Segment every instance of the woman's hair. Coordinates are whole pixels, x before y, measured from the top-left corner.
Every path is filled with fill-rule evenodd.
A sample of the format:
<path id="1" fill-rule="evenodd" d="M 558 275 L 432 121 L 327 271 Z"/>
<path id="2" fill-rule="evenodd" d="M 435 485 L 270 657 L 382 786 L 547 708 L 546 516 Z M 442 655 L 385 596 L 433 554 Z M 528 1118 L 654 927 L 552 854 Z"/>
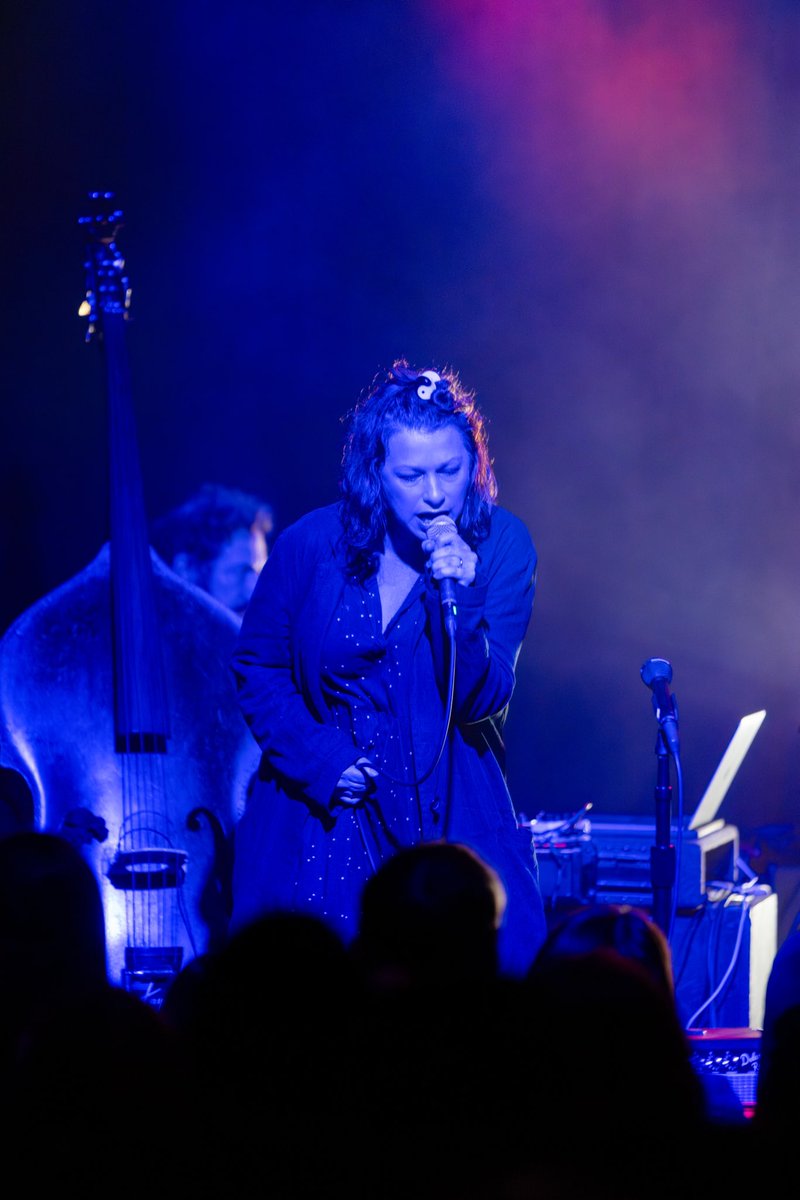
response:
<path id="1" fill-rule="evenodd" d="M 382 546 L 386 528 L 386 509 L 380 474 L 385 461 L 388 438 L 399 429 L 430 431 L 452 424 L 459 430 L 469 453 L 472 479 L 458 523 L 462 535 L 474 545 L 487 536 L 491 510 L 497 494 L 497 486 L 489 454 L 485 422 L 472 394 L 462 386 L 456 374 L 445 371 L 431 389 L 431 379 L 421 371 L 411 367 L 405 359 L 398 359 L 387 372 L 380 374 L 345 419 L 347 426 L 340 481 L 340 511 L 344 541 L 351 564 L 357 571 L 366 572 Z"/>

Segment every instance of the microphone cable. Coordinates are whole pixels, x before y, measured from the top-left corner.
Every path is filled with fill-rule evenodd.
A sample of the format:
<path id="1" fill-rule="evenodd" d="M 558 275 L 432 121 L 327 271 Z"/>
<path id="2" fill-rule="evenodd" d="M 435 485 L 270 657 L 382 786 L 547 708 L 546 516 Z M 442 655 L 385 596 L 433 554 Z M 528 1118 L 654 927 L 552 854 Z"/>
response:
<path id="1" fill-rule="evenodd" d="M 449 660 L 447 694 L 444 717 L 440 742 L 436 753 L 430 765 L 421 775 L 409 780 L 396 778 L 383 768 L 378 766 L 374 769 L 388 781 L 401 786 L 418 786 L 429 778 L 439 763 L 446 744 L 454 705 L 454 689 L 456 662 L 456 646 L 454 630 L 448 629 L 447 636 L 449 651 Z"/>
<path id="2" fill-rule="evenodd" d="M 677 787 L 675 856 L 675 875 L 671 909 L 668 932 L 668 941 L 672 944 L 675 922 L 677 915 L 680 885 L 684 827 L 684 796 L 683 775 L 680 752 L 673 752 L 673 759 L 675 768 Z"/>
<path id="3" fill-rule="evenodd" d="M 399 779 L 382 767 L 372 764 L 377 773 L 389 782 L 401 787 L 418 787 L 429 779 L 438 765 L 445 748 L 453 712 L 456 663 L 456 638 L 455 604 L 451 597 L 450 602 L 443 606 L 443 622 L 448 644 L 448 672 L 447 693 L 444 716 L 439 744 L 431 763 L 423 773 L 411 779 Z M 353 808 L 356 821 L 364 847 L 374 870 L 378 869 L 370 849 L 363 822 L 363 811 L 368 799 L 365 795 Z"/>
<path id="4" fill-rule="evenodd" d="M 436 753 L 430 765 L 423 774 L 412 779 L 398 779 L 382 768 L 375 765 L 375 770 L 385 779 L 399 786 L 417 787 L 429 778 L 441 759 L 447 739 L 454 703 L 454 689 L 456 658 L 455 630 L 448 628 L 449 661 L 447 698 L 440 742 Z M 378 867 L 369 844 L 364 825 L 364 811 L 368 799 L 365 795 L 352 809 L 363 845 L 371 864 L 374 873 Z"/>

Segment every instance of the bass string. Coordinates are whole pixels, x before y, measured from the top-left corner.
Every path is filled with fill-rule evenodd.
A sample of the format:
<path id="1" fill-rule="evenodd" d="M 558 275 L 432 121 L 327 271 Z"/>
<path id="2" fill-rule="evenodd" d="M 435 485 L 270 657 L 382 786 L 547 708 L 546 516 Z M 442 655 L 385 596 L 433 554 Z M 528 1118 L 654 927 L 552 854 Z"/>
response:
<path id="1" fill-rule="evenodd" d="M 179 885 L 174 832 L 169 815 L 164 755 L 156 753 L 127 753 L 122 756 L 122 825 L 119 838 L 119 852 L 128 863 L 131 886 L 125 889 L 128 945 L 149 948 L 178 945 L 179 909 L 177 895 Z"/>

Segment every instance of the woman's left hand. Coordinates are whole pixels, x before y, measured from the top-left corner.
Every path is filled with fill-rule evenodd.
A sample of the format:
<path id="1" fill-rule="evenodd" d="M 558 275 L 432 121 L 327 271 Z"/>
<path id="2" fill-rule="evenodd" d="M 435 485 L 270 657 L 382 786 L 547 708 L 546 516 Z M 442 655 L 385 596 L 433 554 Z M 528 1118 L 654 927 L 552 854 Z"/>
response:
<path id="1" fill-rule="evenodd" d="M 422 550 L 429 554 L 427 568 L 433 579 L 451 578 L 463 586 L 468 586 L 474 582 L 476 574 L 477 555 L 459 535 L 457 529 L 454 527 L 434 538 L 428 538 L 422 542 Z"/>

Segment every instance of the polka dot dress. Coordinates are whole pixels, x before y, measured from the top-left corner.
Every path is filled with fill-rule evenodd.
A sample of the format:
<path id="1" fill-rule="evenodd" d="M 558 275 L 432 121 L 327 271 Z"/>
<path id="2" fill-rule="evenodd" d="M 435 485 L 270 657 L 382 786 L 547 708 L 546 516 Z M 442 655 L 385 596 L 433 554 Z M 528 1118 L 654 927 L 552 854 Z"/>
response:
<path id="1" fill-rule="evenodd" d="M 381 601 L 374 575 L 364 583 L 349 580 L 323 645 L 321 685 L 333 723 L 354 738 L 354 760 L 363 754 L 380 770 L 369 799 L 355 807 L 340 806 L 334 829 L 326 832 L 318 822 L 307 823 L 304 861 L 295 885 L 297 905 L 319 912 L 345 932 L 354 933 L 361 885 L 377 866 L 401 846 L 415 844 L 427 836 L 437 836 L 433 781 L 417 785 L 416 780 L 429 764 L 435 737 L 420 736 L 411 710 L 412 680 L 415 651 L 424 627 L 423 586 L 421 580 L 414 585 L 386 629 L 382 630 Z M 415 740 L 424 744 L 427 761 L 416 761 Z M 435 692 L 437 711 L 443 721 L 443 705 Z"/>

